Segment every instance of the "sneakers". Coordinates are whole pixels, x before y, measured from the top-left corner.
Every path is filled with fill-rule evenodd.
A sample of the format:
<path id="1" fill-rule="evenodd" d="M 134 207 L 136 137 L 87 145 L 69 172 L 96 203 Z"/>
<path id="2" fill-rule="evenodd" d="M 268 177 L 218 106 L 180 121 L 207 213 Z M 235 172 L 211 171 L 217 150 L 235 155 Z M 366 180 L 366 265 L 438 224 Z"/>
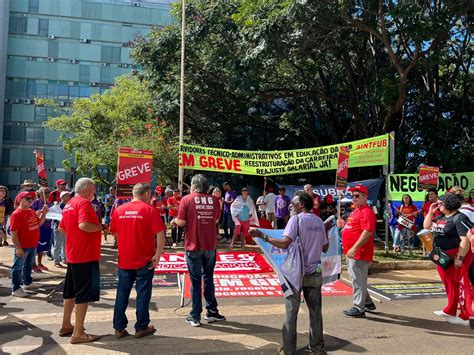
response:
<path id="1" fill-rule="evenodd" d="M 448 323 L 460 325 L 469 326 L 470 324 L 470 323 L 469 319 L 465 320 L 462 319 L 458 316 L 454 317 L 450 316 L 447 320 Z"/>
<path id="2" fill-rule="evenodd" d="M 35 265 L 34 267 L 33 265 L 32 272 L 37 273 L 42 273 L 41 267 L 40 269 L 39 267 Z"/>
<path id="3" fill-rule="evenodd" d="M 352 308 L 345 310 L 342 312 L 344 316 L 354 318 L 365 318 L 365 310 L 363 311 L 361 311 L 355 307 L 352 307 Z"/>
<path id="4" fill-rule="evenodd" d="M 437 316 L 444 317 L 448 317 L 446 318 L 452 317 L 451 315 L 447 314 L 442 310 L 438 310 L 440 311 L 434 311 L 433 313 Z"/>
<path id="5" fill-rule="evenodd" d="M 368 311 L 372 311 L 376 310 L 376 306 L 373 301 L 369 301 L 371 302 L 365 304 L 365 310 Z"/>
<path id="6" fill-rule="evenodd" d="M 177 243 L 173 243 L 172 246 L 173 247 L 177 247 Z"/>
<path id="7" fill-rule="evenodd" d="M 2 245 L 5 246 L 9 246 L 9 243 L 7 241 L 3 241 Z"/>
<path id="8" fill-rule="evenodd" d="M 193 319 L 191 316 L 188 316 L 186 319 L 186 323 L 187 323 L 194 327 L 200 327 L 201 325 L 200 321 L 198 320 Z"/>
<path id="9" fill-rule="evenodd" d="M 23 284 L 22 287 L 24 291 L 31 290 L 32 288 L 32 284 L 27 285 Z"/>
<path id="10" fill-rule="evenodd" d="M 21 288 L 18 288 L 18 289 L 12 292 L 12 296 L 16 297 L 20 297 L 25 298 L 29 296 L 30 295 Z"/>
<path id="11" fill-rule="evenodd" d="M 205 320 L 209 322 L 222 321 L 226 320 L 225 316 L 221 315 L 220 315 L 218 311 L 215 312 L 207 311 L 205 318 Z"/>

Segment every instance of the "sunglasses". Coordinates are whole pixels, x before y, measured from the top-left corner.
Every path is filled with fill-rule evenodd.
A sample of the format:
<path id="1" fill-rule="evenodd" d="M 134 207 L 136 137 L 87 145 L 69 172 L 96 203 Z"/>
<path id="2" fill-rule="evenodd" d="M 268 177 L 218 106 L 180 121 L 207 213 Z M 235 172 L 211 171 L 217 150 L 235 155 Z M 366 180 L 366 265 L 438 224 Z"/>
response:
<path id="1" fill-rule="evenodd" d="M 248 190 L 244 189 L 246 190 L 242 190 L 242 192 L 248 192 Z"/>
<path id="2" fill-rule="evenodd" d="M 362 195 L 358 194 L 354 194 L 353 193 L 352 198 L 358 198 Z"/>
<path id="3" fill-rule="evenodd" d="M 33 198 L 31 197 L 25 197 L 24 199 L 28 202 L 33 200 Z"/>

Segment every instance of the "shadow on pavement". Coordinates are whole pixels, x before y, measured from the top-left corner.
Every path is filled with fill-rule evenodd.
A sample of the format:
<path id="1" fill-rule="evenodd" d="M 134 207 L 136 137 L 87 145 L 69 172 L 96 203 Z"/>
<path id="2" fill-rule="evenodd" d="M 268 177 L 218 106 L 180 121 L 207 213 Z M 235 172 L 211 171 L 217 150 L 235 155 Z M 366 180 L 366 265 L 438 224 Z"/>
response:
<path id="1" fill-rule="evenodd" d="M 470 338 L 474 339 L 474 336 L 471 329 L 465 326 L 455 325 L 447 323 L 444 319 L 436 320 L 404 316 L 397 314 L 392 314 L 380 312 L 370 314 L 377 317 L 367 316 L 367 319 L 372 321 L 390 324 L 396 324 L 402 326 L 424 329 L 429 333 L 431 331 L 436 334 L 443 332 L 442 335 L 447 336 L 465 338 Z M 449 334 L 444 333 L 449 331 Z M 382 318 L 379 317 L 386 317 Z"/>
<path id="2" fill-rule="evenodd" d="M 24 310 L 20 308 L 6 307 L 6 304 L 0 302 L 0 313 L 3 317 L 5 315 L 8 317 L 0 322 L 0 354 L 9 354 L 4 350 L 11 346 L 20 346 L 24 348 L 32 347 L 31 351 L 21 353 L 27 354 L 30 353 L 37 353 L 41 348 L 41 353 L 45 353 L 49 350 L 53 350 L 55 354 L 61 355 L 66 353 L 61 349 L 59 345 L 52 337 L 52 332 L 41 329 L 30 323 L 24 320 L 17 318 L 14 314 Z M 41 342 L 36 342 L 34 338 L 41 339 Z M 31 338 L 26 341 L 25 337 Z"/>
<path id="3" fill-rule="evenodd" d="M 234 334 L 258 334 L 258 337 L 270 342 L 275 340 L 276 336 L 281 343 L 281 329 L 263 326 L 259 324 L 243 323 L 232 321 L 224 321 L 226 322 L 212 323 L 207 323 L 204 327 L 219 331 Z M 360 346 L 353 344 L 349 341 L 326 334 L 325 333 L 324 338 L 326 351 L 335 351 L 343 349 L 347 351 L 359 353 L 368 351 L 366 349 Z M 298 339 L 308 339 L 309 335 L 308 333 L 298 333 Z M 299 349 L 296 354 L 305 354 L 304 349 Z M 266 335 L 271 335 L 271 337 L 266 337 Z"/>

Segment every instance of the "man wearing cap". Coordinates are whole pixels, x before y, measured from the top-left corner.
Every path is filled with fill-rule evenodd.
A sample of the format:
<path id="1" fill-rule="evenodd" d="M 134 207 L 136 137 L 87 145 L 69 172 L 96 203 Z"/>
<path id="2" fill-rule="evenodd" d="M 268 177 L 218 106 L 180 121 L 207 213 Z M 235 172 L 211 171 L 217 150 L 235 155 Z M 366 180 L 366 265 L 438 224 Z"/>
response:
<path id="1" fill-rule="evenodd" d="M 37 187 L 37 184 L 32 181 L 34 180 L 24 180 L 24 181 L 20 186 L 19 194 L 20 193 L 24 191 L 30 192 L 34 192 L 36 187 Z M 19 205 L 20 201 L 19 199 L 19 195 L 18 194 L 15 198 L 14 203 L 14 208 L 16 209 Z"/>
<path id="2" fill-rule="evenodd" d="M 348 189 L 352 194 L 352 201 L 355 208 L 345 223 L 341 217 L 337 222 L 338 227 L 343 227 L 342 234 L 342 241 L 343 251 L 346 256 L 346 260 L 348 273 L 352 280 L 353 294 L 353 307 L 343 311 L 343 314 L 347 317 L 365 317 L 365 310 L 375 310 L 376 307 L 367 291 L 367 282 L 369 266 L 373 259 L 374 249 L 374 236 L 376 225 L 376 216 L 371 207 L 367 204 L 368 194 L 368 190 L 366 186 L 358 184 Z"/>
<path id="3" fill-rule="evenodd" d="M 61 192 L 65 191 L 66 189 L 67 184 L 65 180 L 61 179 L 58 179 L 56 182 L 56 189 L 51 192 L 49 196 L 48 201 L 49 202 L 52 204 L 55 202 L 59 203 L 61 201 L 61 197 L 60 196 Z"/>
<path id="4" fill-rule="evenodd" d="M 59 268 L 65 268 L 65 266 L 61 264 L 61 261 L 66 264 L 65 239 L 65 235 L 59 230 L 59 226 L 60 220 L 53 220 L 52 229 L 53 227 L 53 233 L 54 243 L 52 249 L 52 253 L 55 266 Z M 71 198 L 71 193 L 68 191 L 62 191 L 60 194 L 61 201 L 58 206 L 61 211 L 62 211 Z"/>
<path id="5" fill-rule="evenodd" d="M 48 209 L 46 203 L 38 214 L 30 208 L 36 196 L 34 192 L 23 191 L 18 194 L 17 198 L 19 202 L 19 207 L 10 215 L 10 229 L 12 237 L 12 241 L 15 247 L 14 261 L 11 268 L 12 286 L 12 296 L 21 297 L 26 297 L 29 295 L 20 286 L 22 277 L 23 286 L 26 291 L 32 282 L 31 274 L 35 256 L 35 252 L 40 236 L 40 225 L 44 223 Z"/>

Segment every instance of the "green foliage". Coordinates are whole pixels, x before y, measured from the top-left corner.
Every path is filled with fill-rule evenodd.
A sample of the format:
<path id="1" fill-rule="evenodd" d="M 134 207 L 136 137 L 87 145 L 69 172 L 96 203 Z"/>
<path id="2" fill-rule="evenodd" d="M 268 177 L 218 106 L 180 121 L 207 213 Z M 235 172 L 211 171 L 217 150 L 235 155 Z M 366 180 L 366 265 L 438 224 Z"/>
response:
<path id="1" fill-rule="evenodd" d="M 421 163 L 443 166 L 445 171 L 473 170 L 471 140 L 473 108 L 471 32 L 468 24 L 467 1 L 459 0 L 430 2 L 422 1 L 343 0 L 335 1 L 307 0 L 245 0 L 217 1 L 189 0 L 186 11 L 185 120 L 190 143 L 237 149 L 286 149 L 323 145 L 368 137 L 395 130 L 397 143 L 397 171 L 413 171 Z M 151 88 L 154 111 L 174 127 L 178 126 L 179 108 L 180 13 L 179 3 L 174 6 L 176 24 L 151 33 L 150 37 L 137 39 L 131 55 L 145 70 L 139 75 Z"/>
<path id="2" fill-rule="evenodd" d="M 151 95 L 145 83 L 134 77 L 118 77 L 114 87 L 101 95 L 94 95 L 90 98 L 79 99 L 75 100 L 72 109 L 57 117 L 49 118 L 44 126 L 61 132 L 60 140 L 62 141 L 65 151 L 74 156 L 74 161 L 77 170 L 85 174 L 90 172 L 94 178 L 110 185 L 111 181 L 106 181 L 106 177 L 101 175 L 99 167 L 106 166 L 110 171 L 115 172 L 117 167 L 118 147 L 128 147 L 138 149 L 151 149 L 154 153 L 154 171 L 159 181 L 171 181 L 176 174 L 177 158 L 177 144 L 176 133 L 170 125 L 153 111 Z M 54 104 L 49 100 L 38 100 L 38 104 Z M 66 168 L 71 163 L 64 161 Z"/>

